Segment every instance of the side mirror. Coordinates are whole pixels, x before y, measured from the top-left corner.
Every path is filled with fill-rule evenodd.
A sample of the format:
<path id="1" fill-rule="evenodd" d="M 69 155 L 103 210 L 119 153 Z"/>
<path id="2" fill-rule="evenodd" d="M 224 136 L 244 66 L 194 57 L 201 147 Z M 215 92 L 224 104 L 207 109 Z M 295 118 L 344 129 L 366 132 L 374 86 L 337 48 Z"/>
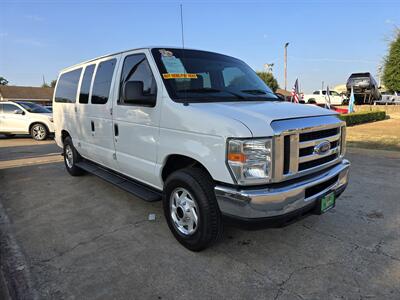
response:
<path id="1" fill-rule="evenodd" d="M 16 111 L 15 109 L 13 113 L 16 114 L 25 115 L 25 112 L 22 110 L 16 109 Z"/>
<path id="2" fill-rule="evenodd" d="M 124 103 L 129 104 L 148 106 L 155 106 L 156 102 L 156 96 L 154 95 L 144 95 L 143 90 L 144 90 L 144 86 L 142 81 L 129 81 L 123 84 L 123 97 Z"/>

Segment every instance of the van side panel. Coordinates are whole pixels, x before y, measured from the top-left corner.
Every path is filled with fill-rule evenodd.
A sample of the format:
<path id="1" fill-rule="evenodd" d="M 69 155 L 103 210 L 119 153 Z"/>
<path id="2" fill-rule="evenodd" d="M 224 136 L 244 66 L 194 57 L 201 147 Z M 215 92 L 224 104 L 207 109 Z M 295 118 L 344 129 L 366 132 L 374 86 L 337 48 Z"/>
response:
<path id="1" fill-rule="evenodd" d="M 129 52 L 122 54 L 117 77 L 115 84 L 113 115 L 114 126 L 118 128 L 118 134 L 115 138 L 115 144 L 117 160 L 120 172 L 128 176 L 138 180 L 156 188 L 162 188 L 159 183 L 155 170 L 157 150 L 159 138 L 159 128 L 160 112 L 163 100 L 162 96 L 163 92 L 161 81 L 158 77 L 153 75 L 156 71 L 156 67 L 152 62 L 150 54 L 146 51 L 141 50 Z M 131 66 L 135 66 L 137 71 L 141 69 L 142 64 L 136 65 L 137 60 L 145 64 L 149 66 L 157 86 L 157 101 L 155 107 L 140 105 L 126 104 L 122 101 L 118 104 L 120 82 L 125 63 L 133 58 L 133 65 L 126 64 L 126 73 Z M 135 78 L 135 71 L 130 76 Z"/>
<path id="2" fill-rule="evenodd" d="M 119 61 L 119 56 L 113 56 L 95 62 L 96 66 L 92 79 L 91 90 L 89 94 L 89 104 L 77 103 L 77 111 L 78 119 L 76 124 L 79 124 L 79 144 L 77 148 L 78 152 L 82 152 L 81 155 L 86 158 L 114 170 L 118 170 L 118 166 L 114 157 L 115 151 L 113 127 L 112 114 L 113 92 L 115 80 L 115 76 Z M 104 96 L 108 98 L 104 104 L 98 101 L 103 101 L 98 95 L 94 95 L 94 90 L 97 79 L 97 84 L 104 84 L 103 79 L 97 77 L 100 76 L 99 69 L 103 66 L 110 63 L 114 64 L 112 73 L 111 82 L 103 88 L 100 85 L 100 91 L 105 92 Z M 98 102 L 95 105 L 95 97 Z"/>

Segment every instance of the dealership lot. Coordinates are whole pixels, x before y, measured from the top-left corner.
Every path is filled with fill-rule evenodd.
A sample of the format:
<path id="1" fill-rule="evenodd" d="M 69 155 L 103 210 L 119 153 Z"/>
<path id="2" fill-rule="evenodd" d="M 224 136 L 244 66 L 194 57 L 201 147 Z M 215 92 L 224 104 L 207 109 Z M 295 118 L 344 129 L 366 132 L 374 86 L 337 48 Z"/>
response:
<path id="1" fill-rule="evenodd" d="M 149 298 L 154 299 L 199 298 L 225 298 L 334 299 L 338 298 L 357 299 L 363 298 L 400 299 L 400 208 L 398 191 L 400 160 L 400 152 L 375 151 L 350 148 L 347 156 L 352 163 L 349 187 L 338 201 L 337 207 L 322 216 L 312 216 L 283 228 L 248 231 L 228 225 L 221 243 L 199 253 L 191 252 L 179 245 L 168 229 L 162 212 L 161 203 L 144 202 L 94 176 L 70 177 L 65 170 L 58 147 L 51 141 L 39 143 L 27 138 L 5 139 L 0 137 L 0 200 L 12 223 L 18 243 L 26 256 L 33 282 L 41 298 Z M 156 221 L 147 220 L 150 213 L 156 214 Z"/>

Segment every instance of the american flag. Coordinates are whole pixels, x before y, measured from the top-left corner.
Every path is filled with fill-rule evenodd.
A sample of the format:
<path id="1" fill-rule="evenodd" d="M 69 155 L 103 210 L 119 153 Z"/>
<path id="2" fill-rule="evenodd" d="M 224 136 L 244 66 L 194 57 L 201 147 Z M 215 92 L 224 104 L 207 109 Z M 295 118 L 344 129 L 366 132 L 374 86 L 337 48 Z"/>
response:
<path id="1" fill-rule="evenodd" d="M 299 103 L 299 94 L 298 79 L 296 79 L 294 86 L 291 93 L 291 101 L 295 103 Z"/>

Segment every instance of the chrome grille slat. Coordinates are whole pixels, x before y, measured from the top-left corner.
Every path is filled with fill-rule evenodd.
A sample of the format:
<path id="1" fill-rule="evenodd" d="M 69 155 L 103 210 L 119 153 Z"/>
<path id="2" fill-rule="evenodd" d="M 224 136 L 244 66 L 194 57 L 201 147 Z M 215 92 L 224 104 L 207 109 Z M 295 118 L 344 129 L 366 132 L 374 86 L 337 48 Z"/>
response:
<path id="1" fill-rule="evenodd" d="M 322 155 L 318 154 L 314 154 L 305 156 L 299 157 L 299 163 L 307 162 L 310 161 L 325 157 L 333 154 L 337 154 L 338 153 L 340 148 L 338 147 L 336 147 L 331 149 L 324 154 Z"/>
<path id="2" fill-rule="evenodd" d="M 315 146 L 324 141 L 334 142 L 339 140 L 341 136 L 340 133 L 339 134 L 332 136 L 315 140 L 308 141 L 302 142 L 299 143 L 299 148 L 305 148 Z"/>
<path id="3" fill-rule="evenodd" d="M 290 146 L 291 144 L 290 151 L 290 157 L 289 170 L 289 174 L 295 174 L 298 172 L 299 154 L 298 148 L 299 150 L 299 135 L 295 134 L 290 136 Z"/>

